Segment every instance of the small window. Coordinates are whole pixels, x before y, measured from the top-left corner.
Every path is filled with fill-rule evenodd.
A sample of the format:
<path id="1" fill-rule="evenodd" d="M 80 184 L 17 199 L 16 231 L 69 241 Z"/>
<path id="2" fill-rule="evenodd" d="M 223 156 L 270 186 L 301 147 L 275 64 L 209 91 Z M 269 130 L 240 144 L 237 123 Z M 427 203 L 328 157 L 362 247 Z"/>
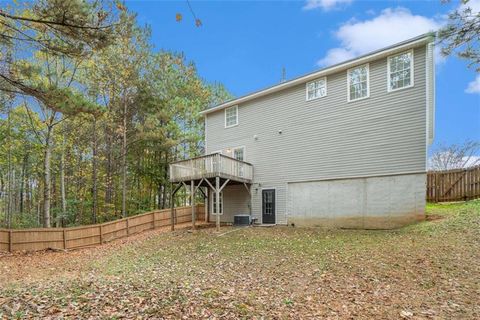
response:
<path id="1" fill-rule="evenodd" d="M 238 106 L 234 106 L 225 109 L 225 126 L 226 128 L 238 125 Z"/>
<path id="2" fill-rule="evenodd" d="M 306 86 L 306 95 L 307 101 L 313 100 L 327 95 L 327 81 L 325 77 L 311 82 L 308 82 Z"/>
<path id="3" fill-rule="evenodd" d="M 238 147 L 233 149 L 233 158 L 234 158 L 241 161 L 245 161 L 245 147 Z"/>
<path id="4" fill-rule="evenodd" d="M 216 192 L 212 192 L 212 208 L 211 212 L 214 214 L 216 214 L 216 206 L 217 202 L 216 197 Z M 223 192 L 220 192 L 219 195 L 220 202 L 219 200 L 219 206 L 220 210 L 219 211 L 221 215 L 223 212 Z"/>
<path id="5" fill-rule="evenodd" d="M 413 87 L 413 51 L 408 51 L 388 58 L 388 91 L 393 91 L 404 88 Z"/>
<path id="6" fill-rule="evenodd" d="M 370 65 L 367 64 L 354 68 L 348 70 L 347 80 L 348 82 L 348 101 L 352 101 L 370 97 L 369 96 L 369 66 Z"/>

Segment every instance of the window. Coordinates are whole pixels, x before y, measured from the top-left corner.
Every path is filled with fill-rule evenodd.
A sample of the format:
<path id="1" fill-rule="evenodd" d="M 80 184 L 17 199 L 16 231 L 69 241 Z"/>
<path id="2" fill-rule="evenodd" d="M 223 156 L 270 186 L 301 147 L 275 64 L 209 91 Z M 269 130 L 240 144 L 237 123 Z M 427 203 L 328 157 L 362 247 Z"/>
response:
<path id="1" fill-rule="evenodd" d="M 348 74 L 347 78 L 348 82 L 348 101 L 352 101 L 370 97 L 369 96 L 369 66 L 370 65 L 366 64 L 361 66 L 348 70 Z"/>
<path id="2" fill-rule="evenodd" d="M 236 160 L 244 161 L 245 159 L 245 147 L 238 147 L 233 149 L 233 158 L 238 159 Z"/>
<path id="3" fill-rule="evenodd" d="M 413 86 L 413 51 L 409 51 L 388 58 L 388 91 L 394 91 L 399 89 L 406 88 Z"/>
<path id="4" fill-rule="evenodd" d="M 313 100 L 322 97 L 326 96 L 327 92 L 327 82 L 325 77 L 311 82 L 308 82 L 306 86 L 306 92 L 307 90 L 306 97 L 307 101 Z"/>
<path id="5" fill-rule="evenodd" d="M 233 149 L 233 158 L 234 158 L 241 161 L 245 161 L 245 147 L 241 146 L 243 147 L 237 147 Z M 245 169 L 244 167 L 245 165 L 246 164 L 237 162 L 234 165 L 235 174 L 241 177 L 243 177 L 245 173 Z"/>
<path id="6" fill-rule="evenodd" d="M 234 106 L 225 109 L 225 126 L 226 128 L 238 125 L 238 106 Z"/>
<path id="7" fill-rule="evenodd" d="M 211 212 L 214 214 L 216 214 L 216 206 L 217 202 L 216 197 L 216 192 L 213 192 L 212 190 L 212 208 Z M 220 210 L 220 214 L 224 213 L 223 212 L 223 192 L 220 192 L 220 197 L 219 195 L 220 203 L 219 201 Z"/>

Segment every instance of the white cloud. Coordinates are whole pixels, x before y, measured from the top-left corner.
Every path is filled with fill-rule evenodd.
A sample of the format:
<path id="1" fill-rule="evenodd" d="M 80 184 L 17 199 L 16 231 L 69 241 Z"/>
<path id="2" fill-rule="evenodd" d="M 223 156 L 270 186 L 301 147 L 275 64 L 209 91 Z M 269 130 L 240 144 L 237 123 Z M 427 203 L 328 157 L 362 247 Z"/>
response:
<path id="1" fill-rule="evenodd" d="M 465 4 L 462 4 L 461 7 L 463 8 L 470 7 L 474 13 L 477 12 L 477 13 L 480 12 L 480 0 L 471 0 Z"/>
<path id="2" fill-rule="evenodd" d="M 318 61 L 318 65 L 322 66 L 326 66 L 341 62 L 354 57 L 397 43 L 431 31 L 437 30 L 441 25 L 440 21 L 420 15 L 413 15 L 409 9 L 399 7 L 394 9 L 389 8 L 384 10 L 377 16 L 369 20 L 360 21 L 352 20 L 343 25 L 335 32 L 335 36 L 340 42 L 341 46 L 328 51 L 325 57 Z"/>
<path id="3" fill-rule="evenodd" d="M 477 75 L 475 79 L 469 83 L 467 88 L 465 90 L 466 93 L 475 94 L 475 93 L 480 94 L 480 75 Z"/>
<path id="4" fill-rule="evenodd" d="M 305 10 L 309 10 L 321 8 L 322 10 L 327 11 L 341 7 L 349 4 L 353 2 L 353 0 L 307 0 L 305 6 L 302 8 Z"/>

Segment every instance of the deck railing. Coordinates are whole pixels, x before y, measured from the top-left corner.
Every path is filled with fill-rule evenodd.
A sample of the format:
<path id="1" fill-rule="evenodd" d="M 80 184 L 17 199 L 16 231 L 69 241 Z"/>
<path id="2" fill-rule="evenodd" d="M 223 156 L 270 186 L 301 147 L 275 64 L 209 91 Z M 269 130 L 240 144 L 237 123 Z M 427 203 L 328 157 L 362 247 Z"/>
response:
<path id="1" fill-rule="evenodd" d="M 237 179 L 241 181 L 249 181 L 253 179 L 253 166 L 249 163 L 242 161 L 220 154 L 212 154 L 208 155 L 181 161 L 170 164 L 170 181 L 175 182 L 193 180 L 218 176 L 226 178 Z"/>

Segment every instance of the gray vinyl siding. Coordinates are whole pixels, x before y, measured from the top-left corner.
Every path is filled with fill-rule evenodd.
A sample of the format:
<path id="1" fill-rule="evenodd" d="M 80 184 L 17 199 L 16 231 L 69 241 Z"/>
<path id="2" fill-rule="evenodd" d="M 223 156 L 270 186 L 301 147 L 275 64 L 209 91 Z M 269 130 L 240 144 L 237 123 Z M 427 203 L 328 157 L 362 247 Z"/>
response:
<path id="1" fill-rule="evenodd" d="M 370 62 L 370 98 L 347 103 L 347 70 L 327 76 L 327 97 L 306 101 L 306 88 L 303 84 L 238 105 L 238 127 L 224 128 L 224 109 L 206 115 L 207 153 L 239 146 L 246 146 L 246 160 L 254 165 L 254 183 L 252 187 L 252 212 L 254 216 L 261 217 L 261 189 L 276 187 L 277 207 L 277 223 L 286 223 L 287 182 L 310 181 L 365 176 L 371 176 L 418 172 L 424 172 L 426 168 L 426 47 L 414 48 L 414 87 L 392 92 L 387 92 L 387 58 Z"/>
<path id="2" fill-rule="evenodd" d="M 220 219 L 221 222 L 233 222 L 234 215 L 241 214 L 250 214 L 250 197 L 244 185 L 228 185 L 223 190 L 223 214 Z M 215 220 L 215 216 L 212 215 L 210 219 L 213 221 Z M 212 197 L 209 199 L 213 199 L 213 195 Z"/>

